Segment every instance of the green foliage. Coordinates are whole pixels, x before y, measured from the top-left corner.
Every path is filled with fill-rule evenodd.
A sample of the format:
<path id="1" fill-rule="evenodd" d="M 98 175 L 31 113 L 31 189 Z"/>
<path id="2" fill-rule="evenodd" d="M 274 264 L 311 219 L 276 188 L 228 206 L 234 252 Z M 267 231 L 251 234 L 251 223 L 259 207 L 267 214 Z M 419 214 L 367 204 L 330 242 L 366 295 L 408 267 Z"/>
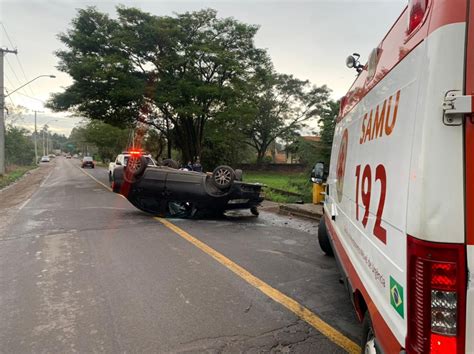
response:
<path id="1" fill-rule="evenodd" d="M 221 164 L 226 164 L 232 166 L 241 163 L 253 161 L 254 151 L 245 143 L 246 138 L 238 128 L 238 120 L 228 119 L 230 117 L 219 117 L 219 119 L 209 121 L 205 136 L 201 158 L 201 162 L 206 170 L 211 170 Z"/>
<path id="2" fill-rule="evenodd" d="M 309 181 L 309 175 L 306 173 L 290 173 L 268 172 L 260 171 L 256 172 L 252 171 L 244 171 L 244 181 L 249 182 L 261 183 L 268 187 L 276 189 L 300 194 L 303 198 L 296 196 L 290 196 L 282 194 L 268 188 L 265 188 L 265 199 L 268 200 L 281 203 L 293 203 L 302 200 L 305 202 L 311 202 L 312 198 L 312 185 Z"/>
<path id="3" fill-rule="evenodd" d="M 288 140 L 297 135 L 297 131 L 301 129 L 310 118 L 319 118 L 326 108 L 329 98 L 330 90 L 325 86 L 311 86 L 308 81 L 299 80 L 290 75 L 278 74 L 274 72 L 270 65 L 258 71 L 251 81 L 252 88 L 248 92 L 248 99 L 254 110 L 244 129 L 249 139 L 249 144 L 257 150 L 257 164 L 262 163 L 266 152 L 271 143 L 277 138 Z"/>
<path id="4" fill-rule="evenodd" d="M 127 147 L 129 134 L 129 130 L 116 127 L 97 120 L 92 120 L 79 127 L 75 127 L 71 132 L 68 142 L 76 147 L 81 147 L 88 144 L 93 145 L 95 149 L 89 149 L 89 152 L 96 150 L 97 153 L 102 160 L 112 160 L 118 154 Z"/>
<path id="5" fill-rule="evenodd" d="M 21 167 L 16 166 L 12 169 L 8 169 L 6 174 L 2 176 L 0 176 L 0 189 L 4 188 L 5 187 L 14 182 L 20 178 L 27 172 L 32 169 L 36 167 L 37 166 L 28 165 L 30 166 L 19 166 Z"/>
<path id="6" fill-rule="evenodd" d="M 334 101 L 330 100 L 324 109 L 321 113 L 318 123 L 320 128 L 321 136 L 321 140 L 323 147 L 321 151 L 321 160 L 325 162 L 326 166 L 329 167 L 333 138 L 336 124 L 336 120 L 339 113 L 340 101 Z"/>
<path id="7" fill-rule="evenodd" d="M 114 19 L 91 7 L 79 11 L 69 30 L 58 37 L 67 49 L 56 52 L 60 60 L 59 69 L 72 77 L 74 83 L 63 92 L 53 95 L 48 106 L 57 111 L 71 110 L 91 119 L 96 119 L 118 126 L 132 126 L 139 122 L 144 122 L 157 128 L 181 150 L 184 161 L 200 155 L 207 122 L 222 113 L 232 110 L 244 84 L 256 66 L 267 58 L 264 51 L 256 49 L 253 42 L 257 27 L 241 23 L 232 18 L 218 19 L 215 10 L 205 10 L 181 14 L 174 17 L 152 15 L 134 8 L 117 7 L 118 18 Z"/>
<path id="8" fill-rule="evenodd" d="M 5 143 L 5 149 L 6 165 L 30 165 L 34 163 L 34 145 L 31 139 L 31 136 L 29 131 L 23 128 L 16 127 L 12 125 L 9 125 L 6 130 Z"/>

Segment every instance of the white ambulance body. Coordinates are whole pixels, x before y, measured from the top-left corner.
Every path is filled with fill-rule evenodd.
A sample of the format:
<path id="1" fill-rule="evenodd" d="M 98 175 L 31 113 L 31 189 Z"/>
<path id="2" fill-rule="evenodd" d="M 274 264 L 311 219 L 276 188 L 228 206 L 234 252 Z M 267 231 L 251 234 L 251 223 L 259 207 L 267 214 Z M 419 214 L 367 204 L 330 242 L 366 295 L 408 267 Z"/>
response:
<path id="1" fill-rule="evenodd" d="M 377 48 L 371 54 L 367 65 L 363 67 L 347 95 L 343 99 L 334 138 L 322 227 L 327 231 L 331 245 L 341 267 L 357 313 L 362 321 L 365 317 L 363 350 L 371 352 L 397 353 L 404 350 L 409 353 L 474 353 L 474 115 L 470 116 L 474 103 L 470 96 L 474 94 L 474 0 L 412 0 Z"/>

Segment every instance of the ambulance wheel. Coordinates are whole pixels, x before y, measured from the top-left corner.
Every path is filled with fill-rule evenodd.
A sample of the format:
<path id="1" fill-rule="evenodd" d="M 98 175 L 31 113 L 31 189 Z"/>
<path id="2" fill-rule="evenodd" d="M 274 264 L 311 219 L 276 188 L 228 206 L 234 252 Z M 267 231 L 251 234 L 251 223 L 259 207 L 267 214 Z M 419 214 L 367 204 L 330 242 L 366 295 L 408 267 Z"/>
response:
<path id="1" fill-rule="evenodd" d="M 332 247 L 330 242 L 328 233 L 324 218 L 322 218 L 319 224 L 318 231 L 318 239 L 320 247 L 325 254 L 329 256 L 333 256 L 334 255 Z"/>
<path id="2" fill-rule="evenodd" d="M 362 331 L 361 354 L 374 354 L 378 353 L 375 340 L 375 334 L 373 329 L 372 322 L 368 310 L 365 314 L 364 319 L 362 325 L 363 326 Z"/>

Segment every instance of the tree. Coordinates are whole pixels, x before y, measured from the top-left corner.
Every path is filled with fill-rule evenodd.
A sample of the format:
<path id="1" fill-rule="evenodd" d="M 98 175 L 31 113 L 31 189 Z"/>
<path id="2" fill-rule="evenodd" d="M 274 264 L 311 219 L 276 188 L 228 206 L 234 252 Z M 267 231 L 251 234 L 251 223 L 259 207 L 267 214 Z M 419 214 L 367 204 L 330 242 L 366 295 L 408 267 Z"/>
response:
<path id="1" fill-rule="evenodd" d="M 103 161 L 107 160 L 111 160 L 124 149 L 126 148 L 129 140 L 130 131 L 126 129 L 122 129 L 96 120 L 91 120 L 86 124 L 71 134 L 71 135 L 74 140 L 74 134 L 78 139 L 77 143 L 88 144 L 94 145 L 97 149 L 97 153 Z"/>
<path id="2" fill-rule="evenodd" d="M 72 76 L 73 82 L 64 92 L 53 95 L 48 106 L 57 111 L 71 110 L 89 118 L 120 126 L 136 126 L 141 123 L 153 126 L 167 136 L 169 152 L 172 138 L 181 152 L 185 161 L 201 155 L 206 123 L 224 112 L 233 110 L 234 99 L 242 94 L 242 88 L 259 65 L 268 60 L 266 53 L 254 47 L 253 39 L 258 27 L 244 24 L 232 18 L 218 19 L 215 10 L 205 10 L 181 14 L 173 17 L 151 15 L 134 8 L 117 7 L 118 19 L 113 19 L 91 7 L 79 11 L 77 16 L 72 22 L 72 28 L 58 37 L 67 49 L 56 52 L 60 62 L 58 69 Z"/>
<path id="3" fill-rule="evenodd" d="M 321 158 L 325 162 L 328 167 L 329 165 L 334 133 L 336 124 L 336 120 L 339 113 L 340 101 L 336 101 L 330 100 L 321 112 L 318 120 L 318 124 L 320 128 L 321 141 L 322 145 Z"/>
<path id="4" fill-rule="evenodd" d="M 257 164 L 261 164 L 268 148 L 276 139 L 291 140 L 304 125 L 306 121 L 312 118 L 318 118 L 325 108 L 329 98 L 330 90 L 325 86 L 311 86 L 308 81 L 303 81 L 295 78 L 291 75 L 278 74 L 271 68 L 258 71 L 253 80 L 253 88 L 250 92 L 249 103 L 254 108 L 244 128 L 245 132 L 249 139 L 248 143 L 257 150 Z"/>
<path id="5" fill-rule="evenodd" d="M 33 163 L 35 154 L 34 151 L 34 146 L 31 137 L 30 132 L 26 129 L 9 125 L 6 131 L 5 141 L 5 145 L 6 165 L 30 165 Z"/>

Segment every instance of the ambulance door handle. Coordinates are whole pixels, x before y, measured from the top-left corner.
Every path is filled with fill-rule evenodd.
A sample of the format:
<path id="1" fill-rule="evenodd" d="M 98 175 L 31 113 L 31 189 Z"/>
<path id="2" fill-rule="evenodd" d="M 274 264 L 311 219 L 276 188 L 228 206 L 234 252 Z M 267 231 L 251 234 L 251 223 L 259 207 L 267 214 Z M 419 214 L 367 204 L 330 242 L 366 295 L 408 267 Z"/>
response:
<path id="1" fill-rule="evenodd" d="M 442 104 L 443 110 L 443 124 L 450 126 L 458 126 L 463 124 L 463 118 L 464 114 L 469 114 L 473 112 L 473 101 L 471 95 L 462 95 L 460 90 L 449 90 L 446 94 Z"/>

